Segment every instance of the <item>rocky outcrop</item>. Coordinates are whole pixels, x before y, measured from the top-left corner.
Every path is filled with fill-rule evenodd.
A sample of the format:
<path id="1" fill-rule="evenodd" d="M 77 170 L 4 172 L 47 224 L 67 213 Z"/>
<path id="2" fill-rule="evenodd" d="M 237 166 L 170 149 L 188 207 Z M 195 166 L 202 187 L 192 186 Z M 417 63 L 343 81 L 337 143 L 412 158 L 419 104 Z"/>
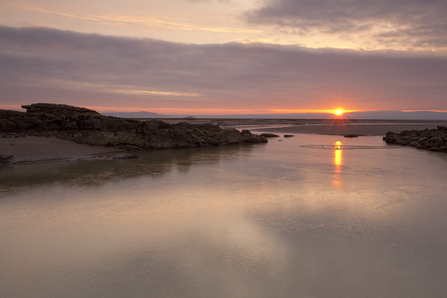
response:
<path id="1" fill-rule="evenodd" d="M 359 134 L 348 134 L 343 136 L 346 138 L 356 138 L 363 135 Z"/>
<path id="2" fill-rule="evenodd" d="M 263 143 L 268 142 L 266 138 L 252 133 L 248 130 L 224 129 L 212 124 L 190 124 L 183 122 L 176 124 L 170 124 L 157 120 L 142 121 L 108 116 L 104 116 L 93 110 L 59 104 L 47 104 L 40 103 L 22 106 L 27 112 L 0 110 L 0 132 L 24 133 L 28 135 L 51 137 L 74 141 L 78 143 L 105 146 L 112 146 L 127 149 L 159 149 L 182 148 L 214 146 L 247 143 Z"/>
<path id="3" fill-rule="evenodd" d="M 260 135 L 266 138 L 275 138 L 280 136 L 272 133 L 263 133 L 261 134 Z"/>
<path id="4" fill-rule="evenodd" d="M 447 152 L 447 126 L 438 126 L 437 129 L 413 130 L 409 131 L 405 130 L 400 133 L 388 132 L 383 139 L 386 143 L 391 144 L 395 144 L 399 145 L 416 147 L 418 149 L 425 149 L 433 151 L 443 152 Z"/>

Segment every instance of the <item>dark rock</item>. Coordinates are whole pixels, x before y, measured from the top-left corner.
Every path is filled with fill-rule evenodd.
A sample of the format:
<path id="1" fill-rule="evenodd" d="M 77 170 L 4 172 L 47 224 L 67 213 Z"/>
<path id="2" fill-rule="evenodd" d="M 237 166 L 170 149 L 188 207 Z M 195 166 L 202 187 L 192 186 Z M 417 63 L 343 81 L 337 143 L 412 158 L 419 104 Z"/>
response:
<path id="1" fill-rule="evenodd" d="M 363 135 L 359 134 L 348 134 L 343 137 L 348 138 L 355 138 Z"/>
<path id="2" fill-rule="evenodd" d="M 59 104 L 50 104 L 41 103 L 21 106 L 27 110 L 26 113 L 14 111 L 0 110 L 0 132 L 19 133 L 38 136 L 53 137 L 91 145 L 110 146 L 131 150 L 142 149 L 158 149 L 181 148 L 214 146 L 247 143 L 264 143 L 268 141 L 265 137 L 253 134 L 247 130 L 239 131 L 235 129 L 223 129 L 213 124 L 190 124 L 186 122 L 175 124 L 170 124 L 157 120 L 142 121 L 105 116 L 89 109 Z"/>
<path id="3" fill-rule="evenodd" d="M 284 138 L 287 138 L 294 137 L 294 135 L 284 135 Z"/>
<path id="4" fill-rule="evenodd" d="M 14 131 L 17 127 L 16 124 L 8 119 L 0 119 L 0 130 L 6 132 Z"/>
<path id="5" fill-rule="evenodd" d="M 56 115 L 63 115 L 84 114 L 92 114 L 101 115 L 97 112 L 86 108 L 80 107 L 76 107 L 63 104 L 35 103 L 37 104 L 25 105 L 20 106 L 28 111 L 26 113 L 46 113 Z"/>
<path id="6" fill-rule="evenodd" d="M 263 133 L 260 135 L 266 138 L 271 138 L 278 137 L 280 136 L 272 133 Z"/>
<path id="7" fill-rule="evenodd" d="M 414 147 L 418 149 L 423 149 L 433 151 L 442 152 L 446 152 L 447 138 L 447 128 L 444 126 L 438 126 L 437 129 L 431 129 L 433 130 L 426 129 L 418 131 L 416 130 L 410 130 L 412 131 L 405 130 L 400 133 L 388 132 L 383 139 L 386 143 L 390 144 L 394 144 Z"/>
<path id="8" fill-rule="evenodd" d="M 428 145 L 432 147 L 440 147 L 444 145 L 445 143 L 441 137 L 437 136 L 434 136 L 428 140 Z"/>
<path id="9" fill-rule="evenodd" d="M 8 160 L 12 158 L 15 156 L 11 155 L 0 155 L 0 163 L 7 163 L 10 161 Z"/>

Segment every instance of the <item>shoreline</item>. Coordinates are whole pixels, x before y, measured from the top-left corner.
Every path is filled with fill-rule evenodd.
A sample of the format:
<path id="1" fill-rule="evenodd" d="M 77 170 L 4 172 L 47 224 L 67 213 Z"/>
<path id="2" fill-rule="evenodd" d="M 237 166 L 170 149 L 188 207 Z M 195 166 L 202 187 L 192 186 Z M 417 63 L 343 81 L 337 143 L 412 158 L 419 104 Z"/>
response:
<path id="1" fill-rule="evenodd" d="M 126 159 L 126 150 L 113 147 L 94 146 L 76 143 L 72 141 L 46 137 L 30 136 L 22 134 L 6 133 L 0 134 L 0 154 L 3 158 L 12 155 L 14 157 L 0 160 L 0 164 L 27 164 L 31 163 L 65 161 L 96 160 Z M 363 121 L 340 124 L 328 124 L 328 120 L 323 120 L 319 121 L 315 120 L 307 121 L 305 125 L 287 124 L 282 120 L 265 119 L 237 120 L 234 119 L 225 121 L 226 127 L 231 126 L 239 130 L 248 129 L 254 132 L 282 133 L 287 134 L 310 134 L 341 135 L 356 134 L 360 136 L 385 136 L 387 132 L 391 131 L 398 133 L 404 130 L 419 130 L 436 128 L 440 124 L 445 124 L 447 121 L 416 121 L 402 120 L 384 121 L 380 120 L 376 121 Z M 203 120 L 189 120 L 188 122 L 205 121 Z M 295 120 L 291 122 L 297 123 Z"/>
<path id="2" fill-rule="evenodd" d="M 357 134 L 360 136 L 385 136 L 387 132 L 392 131 L 398 133 L 404 130 L 413 130 L 434 129 L 439 125 L 444 126 L 447 124 L 447 120 L 376 120 L 354 119 L 170 119 L 164 119 L 163 121 L 174 124 L 174 123 L 185 122 L 192 124 L 210 123 L 225 127 L 235 128 L 239 130 L 247 129 L 255 133 L 264 132 L 273 133 L 296 134 L 309 134 L 340 135 Z"/>
<path id="3" fill-rule="evenodd" d="M 392 132 L 399 133 L 405 130 L 414 130 L 435 129 L 440 125 L 446 125 L 442 122 L 431 122 L 429 123 L 370 123 L 334 124 L 314 124 L 273 127 L 249 128 L 254 132 L 260 132 L 294 134 L 312 134 L 335 135 L 343 136 L 346 135 L 373 136 L 385 136 L 387 132 L 394 131 Z"/>
<path id="4" fill-rule="evenodd" d="M 447 120 L 410 120 L 404 119 L 400 120 L 366 119 L 252 119 L 220 118 L 199 118 L 195 119 L 175 118 L 159 118 L 161 119 L 156 119 L 167 123 L 174 124 L 182 122 L 186 122 L 190 124 L 202 124 L 209 123 L 216 124 L 220 126 L 248 126 L 255 125 L 253 126 L 264 125 L 308 125 L 321 124 L 325 125 L 334 124 L 340 125 L 342 124 L 346 125 L 363 124 L 431 124 L 436 123 L 446 125 Z M 151 118 L 134 118 L 137 120 L 143 121 L 150 120 L 154 120 Z"/>

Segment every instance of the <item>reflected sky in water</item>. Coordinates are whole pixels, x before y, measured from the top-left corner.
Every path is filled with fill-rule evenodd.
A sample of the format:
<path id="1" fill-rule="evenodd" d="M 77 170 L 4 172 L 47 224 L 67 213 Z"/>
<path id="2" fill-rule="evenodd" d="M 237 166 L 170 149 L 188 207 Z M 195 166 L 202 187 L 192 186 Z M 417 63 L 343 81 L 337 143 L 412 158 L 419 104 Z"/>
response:
<path id="1" fill-rule="evenodd" d="M 315 149 L 325 145 L 338 146 L 384 146 L 380 137 L 346 139 L 335 136 L 297 135 L 279 142 L 271 138 L 269 143 L 259 145 L 163 151 L 137 152 L 139 159 L 124 161 L 70 162 L 0 167 L 0 297 L 410 297 L 444 297 L 447 287 L 447 239 L 445 215 L 447 211 L 446 193 L 447 163 L 446 155 L 404 147 L 391 150 L 365 149 L 361 150 Z"/>

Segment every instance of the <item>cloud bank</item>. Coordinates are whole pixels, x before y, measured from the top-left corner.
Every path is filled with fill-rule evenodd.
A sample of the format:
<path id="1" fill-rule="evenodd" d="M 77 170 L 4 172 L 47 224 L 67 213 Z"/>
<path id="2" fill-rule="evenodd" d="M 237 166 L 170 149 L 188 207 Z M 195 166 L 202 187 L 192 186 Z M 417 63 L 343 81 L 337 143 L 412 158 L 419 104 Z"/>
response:
<path id="1" fill-rule="evenodd" d="M 349 0 L 266 0 L 261 7 L 245 13 L 243 18 L 248 22 L 253 24 L 272 25 L 282 28 L 291 28 L 293 33 L 302 35 L 313 34 L 327 34 L 338 35 L 346 40 L 357 37 L 366 38 L 373 42 L 389 48 L 395 47 L 430 50 L 447 50 L 447 2 L 443 0 Z"/>
<path id="2" fill-rule="evenodd" d="M 0 105 L 16 105 L 37 102 L 53 102 L 84 106 L 131 107 L 161 113 L 176 114 L 172 109 L 217 109 L 246 114 L 267 112 L 273 109 L 298 110 L 303 109 L 332 109 L 339 105 L 352 110 L 446 110 L 447 78 L 447 57 L 399 52 L 361 52 L 349 50 L 321 49 L 316 50 L 293 46 L 236 43 L 203 45 L 174 43 L 151 39 L 140 39 L 87 34 L 44 28 L 22 28 L 0 27 Z"/>

